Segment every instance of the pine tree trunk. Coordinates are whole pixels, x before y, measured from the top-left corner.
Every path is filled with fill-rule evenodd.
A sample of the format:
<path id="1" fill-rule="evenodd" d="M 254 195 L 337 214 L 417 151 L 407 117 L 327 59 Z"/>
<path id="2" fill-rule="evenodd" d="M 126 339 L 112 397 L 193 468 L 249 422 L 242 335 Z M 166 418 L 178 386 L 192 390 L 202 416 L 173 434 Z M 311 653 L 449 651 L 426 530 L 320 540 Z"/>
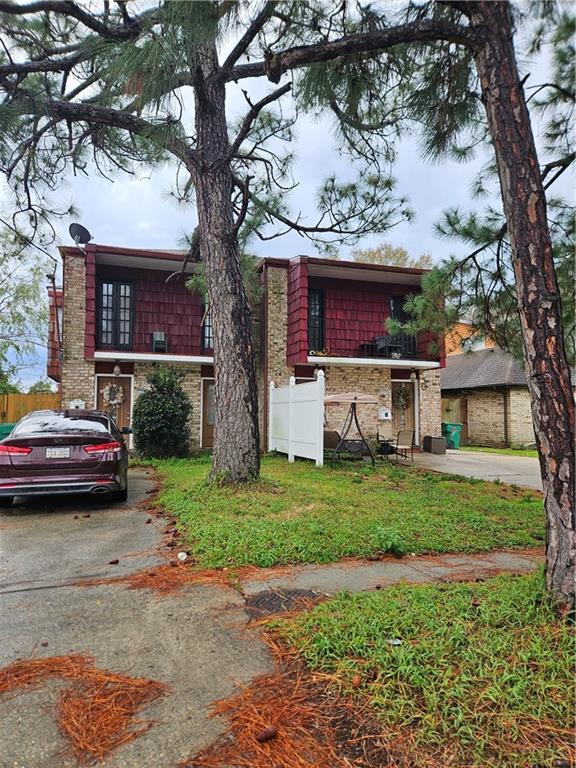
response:
<path id="1" fill-rule="evenodd" d="M 562 332 L 560 297 L 552 255 L 552 248 L 547 219 L 545 195 L 529 116 L 515 58 L 510 11 L 508 2 L 475 2 L 468 5 L 472 25 L 482 27 L 486 42 L 476 51 L 476 62 L 499 174 L 503 203 L 511 246 L 524 348 L 524 359 L 543 483 L 546 518 L 546 578 L 548 588 L 556 598 L 561 613 L 574 605 L 576 545 L 575 529 L 574 466 L 575 408 Z"/>
<path id="2" fill-rule="evenodd" d="M 216 47 L 207 45 L 199 54 L 195 88 L 195 118 L 200 169 L 193 172 L 198 215 L 201 255 L 205 265 L 214 341 L 215 397 L 215 420 L 212 477 L 224 482 L 239 483 L 258 477 L 260 466 L 257 388 L 251 328 L 251 313 L 242 279 L 231 198 L 232 190 L 232 173 L 226 158 L 229 147 L 226 121 L 225 84 L 218 76 Z"/>

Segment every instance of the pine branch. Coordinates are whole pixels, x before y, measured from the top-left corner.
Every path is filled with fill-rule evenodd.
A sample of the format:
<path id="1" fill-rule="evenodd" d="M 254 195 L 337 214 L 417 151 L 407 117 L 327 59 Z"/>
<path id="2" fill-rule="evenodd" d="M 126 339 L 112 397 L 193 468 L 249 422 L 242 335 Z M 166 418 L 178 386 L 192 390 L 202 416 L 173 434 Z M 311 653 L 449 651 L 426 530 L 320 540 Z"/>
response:
<path id="1" fill-rule="evenodd" d="M 233 158 L 243 142 L 250 132 L 252 126 L 259 113 L 268 105 L 280 98 L 291 90 L 292 84 L 288 83 L 283 86 L 273 91 L 251 106 L 243 121 L 239 131 L 234 141 L 231 146 L 226 158 L 226 162 Z"/>
<path id="2" fill-rule="evenodd" d="M 463 45 L 470 48 L 476 48 L 482 41 L 479 29 L 474 29 L 450 22 L 439 20 L 425 20 L 372 31 L 367 33 L 353 34 L 331 41 L 305 46 L 294 47 L 278 53 L 272 53 L 263 61 L 234 66 L 225 76 L 227 81 L 235 81 L 246 78 L 266 76 L 270 80 L 277 83 L 286 71 L 315 63 L 329 61 L 354 54 L 384 51 L 398 45 L 413 42 L 430 42 L 442 40 Z"/>
<path id="3" fill-rule="evenodd" d="M 272 15 L 274 8 L 277 3 L 272 0 L 267 2 L 259 13 L 250 24 L 245 32 L 226 59 L 221 69 L 221 74 L 227 79 L 227 75 L 241 56 L 246 53 L 247 50 L 264 25 Z"/>
<path id="4" fill-rule="evenodd" d="M 62 100 L 44 101 L 25 89 L 19 88 L 15 100 L 21 100 L 29 104 L 35 114 L 42 114 L 73 123 L 82 122 L 113 127 L 150 138 L 159 131 L 159 127 L 142 118 L 125 111 L 83 102 L 77 103 Z M 166 149 L 181 160 L 189 170 L 197 165 L 197 159 L 196 152 L 184 141 L 173 135 L 166 141 Z"/>
<path id="5" fill-rule="evenodd" d="M 144 25 L 156 23 L 159 17 L 156 9 L 145 11 L 139 16 L 132 17 L 127 24 L 125 19 L 123 24 L 111 26 L 104 22 L 98 17 L 88 12 L 71 0 L 39 0 L 25 4 L 17 4 L 9 0 L 0 0 L 0 13 L 18 16 L 49 12 L 69 18 L 73 18 L 105 39 L 117 41 L 129 40 L 138 36 Z"/>
<path id="6" fill-rule="evenodd" d="M 167 283 L 174 279 L 181 277 L 185 272 L 187 266 L 190 260 L 195 262 L 199 261 L 200 255 L 200 240 L 199 229 L 197 226 L 193 232 L 189 249 L 182 264 L 180 269 L 172 273 L 166 278 L 165 283 Z"/>

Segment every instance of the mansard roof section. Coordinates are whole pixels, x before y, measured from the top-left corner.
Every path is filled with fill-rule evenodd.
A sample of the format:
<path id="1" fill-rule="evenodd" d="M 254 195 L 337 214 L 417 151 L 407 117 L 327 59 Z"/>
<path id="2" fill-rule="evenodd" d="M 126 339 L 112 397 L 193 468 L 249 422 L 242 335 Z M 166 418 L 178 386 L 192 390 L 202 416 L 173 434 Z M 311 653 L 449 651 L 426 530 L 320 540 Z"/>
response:
<path id="1" fill-rule="evenodd" d="M 288 268 L 297 263 L 306 264 L 308 275 L 312 277 L 319 277 L 357 281 L 419 286 L 423 275 L 430 271 L 425 269 L 387 265 L 369 264 L 360 262 L 321 258 L 301 255 L 291 258 L 264 257 L 259 266 L 260 270 L 266 266 Z"/>
<path id="2" fill-rule="evenodd" d="M 144 249 L 113 246 L 104 244 L 90 243 L 83 248 L 72 246 L 61 246 L 59 250 L 62 256 L 69 255 L 88 255 L 98 264 L 143 269 L 151 269 L 169 271 L 177 271 L 181 269 L 188 252 L 180 249 Z M 185 273 L 193 273 L 197 268 L 195 262 L 190 261 L 186 266 Z"/>

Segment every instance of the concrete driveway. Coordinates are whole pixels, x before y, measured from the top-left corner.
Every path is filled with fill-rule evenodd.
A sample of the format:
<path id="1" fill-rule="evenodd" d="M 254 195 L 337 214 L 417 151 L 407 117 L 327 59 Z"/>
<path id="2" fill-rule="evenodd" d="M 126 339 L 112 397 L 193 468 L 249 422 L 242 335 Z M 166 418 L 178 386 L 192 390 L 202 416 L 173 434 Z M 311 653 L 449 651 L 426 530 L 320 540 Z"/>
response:
<path id="1" fill-rule="evenodd" d="M 414 455 L 414 463 L 419 466 L 438 471 L 492 481 L 499 480 L 506 483 L 522 486 L 542 491 L 539 462 L 537 458 L 521 457 L 489 453 L 448 450 L 445 455 L 436 455 L 428 453 L 419 453 Z"/>
<path id="2" fill-rule="evenodd" d="M 194 584 L 173 596 L 157 598 L 149 590 L 128 590 L 122 585 L 77 586 L 77 580 L 121 575 L 166 562 L 159 549 L 163 524 L 157 517 L 147 524 L 152 477 L 142 470 L 131 471 L 129 501 L 124 504 L 110 504 L 74 499 L 20 505 L 0 514 L 0 668 L 19 658 L 80 654 L 94 655 L 97 666 L 133 676 L 149 677 L 168 684 L 173 692 L 144 711 L 143 717 L 158 721 L 150 731 L 112 753 L 102 764 L 108 768 L 168 768 L 215 740 L 223 725 L 207 717 L 208 707 L 214 700 L 231 695 L 237 685 L 273 668 L 266 647 L 257 635 L 244 629 L 248 618 L 242 595 L 229 588 Z M 54 712 L 55 695 L 60 684 L 51 684 L 18 694 L 15 698 L 0 697 L 0 768 L 72 768 L 78 762 L 66 753 L 67 744 L 58 732 Z"/>

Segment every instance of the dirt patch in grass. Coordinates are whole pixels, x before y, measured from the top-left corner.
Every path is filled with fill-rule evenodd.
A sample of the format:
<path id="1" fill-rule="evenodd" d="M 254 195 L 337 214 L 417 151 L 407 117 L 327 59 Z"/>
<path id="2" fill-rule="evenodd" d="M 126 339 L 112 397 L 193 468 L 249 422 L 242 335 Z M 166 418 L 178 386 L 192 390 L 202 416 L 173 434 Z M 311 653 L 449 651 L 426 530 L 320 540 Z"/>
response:
<path id="1" fill-rule="evenodd" d="M 308 609 L 321 600 L 325 599 L 325 595 L 311 590 L 293 589 L 276 589 L 268 590 L 245 597 L 246 609 L 251 620 L 258 620 L 279 614 L 286 614 L 296 611 Z"/>
<path id="2" fill-rule="evenodd" d="M 95 760 L 103 760 L 109 753 L 149 730 L 154 724 L 154 720 L 143 720 L 137 716 L 145 707 L 168 693 L 168 686 L 150 679 L 130 677 L 95 667 L 93 658 L 78 654 L 66 656 L 19 660 L 0 670 L 0 695 L 16 695 L 23 690 L 37 687 L 51 679 L 63 680 L 67 683 L 56 700 L 56 716 L 59 729 L 68 742 L 70 750 L 81 763 L 91 763 Z"/>

